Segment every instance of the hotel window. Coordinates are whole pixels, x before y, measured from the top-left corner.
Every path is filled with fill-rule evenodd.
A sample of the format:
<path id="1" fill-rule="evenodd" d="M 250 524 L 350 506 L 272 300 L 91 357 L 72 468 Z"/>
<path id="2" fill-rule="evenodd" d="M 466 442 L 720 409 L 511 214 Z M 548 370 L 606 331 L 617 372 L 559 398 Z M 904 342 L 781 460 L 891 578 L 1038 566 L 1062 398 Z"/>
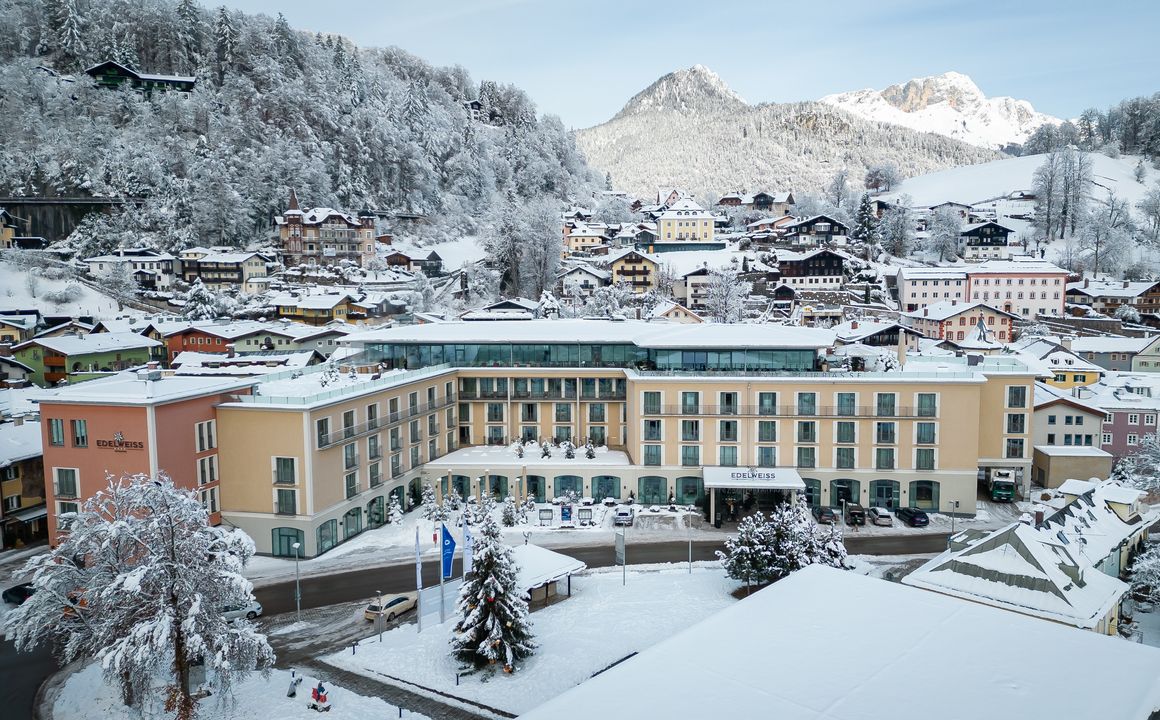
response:
<path id="1" fill-rule="evenodd" d="M 604 403 L 591 403 L 589 406 L 589 422 L 596 423 L 601 423 L 605 422 L 606 416 L 606 407 Z"/>
<path id="2" fill-rule="evenodd" d="M 894 448 L 877 448 L 875 451 L 875 469 L 880 470 L 893 470 L 895 465 L 894 458 Z"/>
<path id="3" fill-rule="evenodd" d="M 935 423 L 924 422 L 916 423 L 916 442 L 919 444 L 934 444 L 936 441 L 936 427 Z"/>
<path id="4" fill-rule="evenodd" d="M 64 423 L 63 419 L 58 419 L 54 418 L 49 420 L 50 440 L 50 445 L 55 446 L 63 446 L 65 442 Z"/>
<path id="5" fill-rule="evenodd" d="M 381 440 L 379 435 L 373 435 L 367 438 L 368 454 L 368 458 L 372 460 L 380 458 L 382 454 L 381 445 Z"/>
<path id="6" fill-rule="evenodd" d="M 1007 428 L 1006 432 L 1012 434 L 1023 434 L 1026 430 L 1026 415 L 1021 413 L 1007 414 Z"/>
<path id="7" fill-rule="evenodd" d="M 799 393 L 797 397 L 797 415 L 816 415 L 816 393 Z"/>
<path id="8" fill-rule="evenodd" d="M 1047 437 L 1047 445 L 1054 445 L 1056 444 L 1055 440 L 1056 436 L 1054 433 L 1048 433 L 1046 437 Z"/>
<path id="9" fill-rule="evenodd" d="M 1012 408 L 1022 408 L 1026 407 L 1026 402 L 1027 388 L 1024 386 L 1013 386 L 1008 388 L 1007 407 Z"/>
<path id="10" fill-rule="evenodd" d="M 348 499 L 355 496 L 359 493 L 359 489 L 357 472 L 346 473 L 344 480 L 346 496 Z"/>
<path id="11" fill-rule="evenodd" d="M 1145 414 L 1144 417 L 1144 424 L 1150 426 L 1156 425 L 1156 414 Z M 1082 424 L 1078 420 L 1082 419 L 1081 417 L 1077 417 L 1077 425 L 1078 424 Z"/>
<path id="12" fill-rule="evenodd" d="M 66 498 L 70 499 L 78 497 L 77 469 L 73 468 L 54 468 L 55 480 L 54 495 L 58 498 Z"/>
<path id="13" fill-rule="evenodd" d="M 316 421 L 316 425 L 317 443 L 320 448 L 326 445 L 329 439 L 329 418 L 321 418 Z"/>
<path id="14" fill-rule="evenodd" d="M 738 413 L 738 404 L 737 399 L 739 395 L 735 392 L 723 392 L 719 394 L 719 408 L 720 414 L 727 414 L 732 415 Z"/>
<path id="15" fill-rule="evenodd" d="M 758 447 L 758 465 L 761 467 L 776 467 L 776 448 L 762 446 L 764 447 Z"/>
<path id="16" fill-rule="evenodd" d="M 719 465 L 730 467 L 737 465 L 737 448 L 734 446 L 724 446 L 719 448 Z"/>
<path id="17" fill-rule="evenodd" d="M 572 405 L 569 403 L 555 403 L 555 422 L 571 422 L 572 418 Z"/>
<path id="18" fill-rule="evenodd" d="M 356 415 L 354 409 L 343 413 L 342 417 L 343 423 L 343 434 L 344 438 L 349 438 L 354 436 L 355 434 Z"/>
<path id="19" fill-rule="evenodd" d="M 287 457 L 274 457 L 274 482 L 277 484 L 294 484 L 296 480 L 295 458 Z"/>
<path id="20" fill-rule="evenodd" d="M 348 470 L 357 466 L 358 465 L 357 446 L 355 443 L 351 443 L 344 446 L 343 450 L 344 462 L 344 469 Z"/>
<path id="21" fill-rule="evenodd" d="M 812 447 L 799 447 L 796 449 L 797 459 L 797 468 L 814 468 L 816 465 L 816 449 Z"/>
<path id="22" fill-rule="evenodd" d="M 572 428 L 569 426 L 555 426 L 554 431 L 554 436 L 557 442 L 571 441 L 572 435 Z"/>
<path id="23" fill-rule="evenodd" d="M 689 446 L 681 446 L 681 462 L 682 466 L 696 466 L 700 464 L 700 450 L 699 446 Z"/>
<path id="24" fill-rule="evenodd" d="M 880 444 L 894 444 L 896 441 L 896 424 L 893 422 L 876 422 L 876 442 Z"/>
<path id="25" fill-rule="evenodd" d="M 421 437 L 421 429 L 419 420 L 412 420 L 409 424 L 409 443 L 415 443 L 420 441 Z"/>
<path id="26" fill-rule="evenodd" d="M 682 414 L 700 414 L 699 401 L 699 392 L 682 392 Z"/>
<path id="27" fill-rule="evenodd" d="M 413 412 L 417 410 L 418 404 L 418 392 L 411 392 L 408 396 L 408 405 L 409 409 Z"/>
<path id="28" fill-rule="evenodd" d="M 400 419 L 399 408 L 399 398 L 391 398 L 388 402 L 389 413 L 390 421 L 394 421 Z"/>
<path id="29" fill-rule="evenodd" d="M 696 420 L 684 420 L 681 422 L 682 438 L 683 441 L 700 441 L 700 421 Z"/>
<path id="30" fill-rule="evenodd" d="M 855 448 L 849 447 L 838 447 L 835 452 L 835 460 L 836 468 L 841 469 L 853 469 L 855 466 Z"/>
<path id="31" fill-rule="evenodd" d="M 661 445 L 645 445 L 644 448 L 644 458 L 643 456 L 644 465 L 659 466 L 661 463 Z"/>
<path id="32" fill-rule="evenodd" d="M 204 489 L 200 491 L 200 501 L 207 512 L 212 513 L 218 512 L 218 487 Z"/>
<path id="33" fill-rule="evenodd" d="M 837 404 L 837 414 L 841 416 L 852 416 L 856 414 L 856 393 L 843 393 L 836 394 Z"/>
<path id="34" fill-rule="evenodd" d="M 276 489 L 275 514 L 292 515 L 296 514 L 296 491 L 287 489 Z"/>
<path id="35" fill-rule="evenodd" d="M 1007 439 L 1006 444 L 1006 458 L 1024 458 L 1024 439 Z"/>
<path id="36" fill-rule="evenodd" d="M 661 392 L 648 391 L 643 393 L 643 402 L 644 408 L 643 412 L 646 414 L 659 414 L 661 411 Z"/>
<path id="37" fill-rule="evenodd" d="M 662 440 L 662 420 L 644 420 L 644 435 L 643 439 L 647 441 L 658 441 Z"/>
<path id="38" fill-rule="evenodd" d="M 771 392 L 762 392 L 758 394 L 758 413 L 762 415 L 772 415 L 777 413 L 777 393 Z"/>
<path id="39" fill-rule="evenodd" d="M 216 420 L 203 421 L 196 424 L 196 441 L 197 453 L 216 448 Z"/>
<path id="40" fill-rule="evenodd" d="M 1047 424 L 1050 425 L 1056 425 L 1057 421 L 1057 420 L 1055 415 L 1048 415 L 1047 418 Z"/>
<path id="41" fill-rule="evenodd" d="M 370 487 L 376 487 L 382 483 L 382 476 L 379 462 L 370 463 L 368 473 Z"/>
<path id="42" fill-rule="evenodd" d="M 932 448 L 920 448 L 915 450 L 915 469 L 920 470 L 933 470 L 935 463 L 935 450 Z"/>
<path id="43" fill-rule="evenodd" d="M 758 421 L 758 442 L 776 442 L 776 421 Z"/>
<path id="44" fill-rule="evenodd" d="M 810 443 L 817 442 L 816 422 L 812 421 L 799 421 L 797 424 L 797 442 Z"/>
<path id="45" fill-rule="evenodd" d="M 896 395 L 893 393 L 878 393 L 876 399 L 876 414 L 881 417 L 890 417 L 896 415 Z"/>
<path id="46" fill-rule="evenodd" d="M 413 469 L 417 468 L 421 463 L 419 446 L 414 446 L 410 448 L 410 468 Z"/>
<path id="47" fill-rule="evenodd" d="M 852 443 L 856 442 L 856 424 L 851 421 L 841 421 L 836 424 L 836 442 L 841 443 Z"/>
<path id="48" fill-rule="evenodd" d="M 87 421 L 82 419 L 75 419 L 71 421 L 72 435 L 72 443 L 74 447 L 81 448 L 88 448 Z"/>
<path id="49" fill-rule="evenodd" d="M 198 459 L 198 474 L 199 484 L 204 485 L 217 481 L 217 455 L 207 457 Z"/>
<path id="50" fill-rule="evenodd" d="M 428 441 L 428 461 L 435 460 L 438 456 L 437 438 L 433 438 Z"/>
<path id="51" fill-rule="evenodd" d="M 737 421 L 720 421 L 719 426 L 719 441 L 724 442 L 737 442 L 738 436 L 738 428 Z"/>
<path id="52" fill-rule="evenodd" d="M 434 407 L 436 403 L 436 390 L 434 386 L 433 386 L 426 389 L 426 394 L 428 409 Z"/>
<path id="53" fill-rule="evenodd" d="M 1139 424 L 1139 414 L 1131 413 L 1128 416 L 1128 424 L 1135 425 Z"/>

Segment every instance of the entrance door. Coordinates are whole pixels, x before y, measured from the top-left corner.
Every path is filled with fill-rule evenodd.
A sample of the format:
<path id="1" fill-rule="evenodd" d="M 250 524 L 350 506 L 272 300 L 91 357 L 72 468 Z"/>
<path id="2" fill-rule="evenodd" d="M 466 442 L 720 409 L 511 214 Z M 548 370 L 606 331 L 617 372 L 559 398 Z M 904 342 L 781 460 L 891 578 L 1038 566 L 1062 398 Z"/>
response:
<path id="1" fill-rule="evenodd" d="M 880 507 L 891 509 L 898 507 L 899 501 L 899 483 L 887 480 L 878 480 L 872 482 L 870 488 L 870 502 L 871 506 Z"/>
<path id="2" fill-rule="evenodd" d="M 384 524 L 385 519 L 384 514 L 384 500 L 383 496 L 378 496 L 369 502 L 367 506 L 368 526 L 372 528 L 376 528 Z"/>
<path id="3" fill-rule="evenodd" d="M 858 481 L 842 479 L 831 481 L 830 502 L 832 506 L 836 507 L 841 505 L 843 500 L 849 503 L 858 503 L 860 495 Z"/>
<path id="4" fill-rule="evenodd" d="M 583 496 L 583 480 L 580 476 L 570 475 L 563 475 L 554 477 L 554 497 L 561 498 L 569 491 L 573 492 L 578 497 Z"/>
<path id="5" fill-rule="evenodd" d="M 272 530 L 272 554 L 277 557 L 295 557 L 296 551 L 292 546 L 296 543 L 300 543 L 299 553 L 305 557 L 305 552 L 304 535 L 302 531 L 294 528 L 279 527 Z"/>
<path id="6" fill-rule="evenodd" d="M 544 476 L 533 475 L 526 476 L 526 491 L 528 496 L 534 499 L 536 503 L 541 503 L 545 502 L 546 483 Z"/>

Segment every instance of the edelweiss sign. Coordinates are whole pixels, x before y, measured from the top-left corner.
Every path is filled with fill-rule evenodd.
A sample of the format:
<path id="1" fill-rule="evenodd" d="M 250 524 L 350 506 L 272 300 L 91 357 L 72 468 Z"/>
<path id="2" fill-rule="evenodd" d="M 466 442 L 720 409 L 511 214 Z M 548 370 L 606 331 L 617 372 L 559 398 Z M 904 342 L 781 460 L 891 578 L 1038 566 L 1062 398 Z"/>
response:
<path id="1" fill-rule="evenodd" d="M 128 441 L 124 439 L 124 435 L 120 432 L 116 432 L 111 440 L 104 440 L 100 439 L 96 440 L 96 447 L 104 449 L 112 449 L 118 452 L 124 452 L 130 450 L 140 450 L 144 449 L 144 443 L 140 441 Z"/>
<path id="2" fill-rule="evenodd" d="M 805 485 L 798 471 L 793 468 L 747 468 L 712 466 L 703 467 L 704 487 L 709 488 L 799 490 L 804 490 Z"/>

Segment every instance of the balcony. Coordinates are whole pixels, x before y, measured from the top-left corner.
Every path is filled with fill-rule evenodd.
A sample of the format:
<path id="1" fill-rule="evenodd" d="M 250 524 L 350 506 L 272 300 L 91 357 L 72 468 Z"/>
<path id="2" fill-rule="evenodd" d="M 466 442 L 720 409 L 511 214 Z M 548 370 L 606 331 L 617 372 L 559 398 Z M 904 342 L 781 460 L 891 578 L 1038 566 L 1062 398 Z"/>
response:
<path id="1" fill-rule="evenodd" d="M 363 423 L 345 427 L 336 432 L 318 435 L 318 449 L 325 449 L 348 440 L 370 434 L 384 427 L 396 424 L 422 414 L 445 408 L 456 403 L 458 399 L 455 394 L 445 397 L 437 398 L 435 402 L 420 404 L 402 411 L 388 413 L 385 424 L 382 418 L 376 418 Z M 397 446 L 391 449 L 398 450 Z"/>
<path id="2" fill-rule="evenodd" d="M 875 406 L 818 406 L 810 410 L 791 405 L 772 406 L 766 405 L 705 405 L 689 406 L 676 404 L 674 405 L 644 405 L 642 411 L 643 415 L 706 415 L 719 416 L 774 417 L 895 418 L 913 418 L 934 417 L 930 408 L 895 407 L 892 414 L 882 415 Z"/>

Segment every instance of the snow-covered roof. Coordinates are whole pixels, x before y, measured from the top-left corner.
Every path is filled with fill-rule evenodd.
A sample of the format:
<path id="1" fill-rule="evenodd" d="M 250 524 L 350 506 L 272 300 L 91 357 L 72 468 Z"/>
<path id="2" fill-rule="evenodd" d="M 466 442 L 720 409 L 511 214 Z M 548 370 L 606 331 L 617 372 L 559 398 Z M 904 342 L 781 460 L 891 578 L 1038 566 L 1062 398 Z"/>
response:
<path id="1" fill-rule="evenodd" d="M 1052 718 L 1146 720 L 1160 704 L 1160 650 L 885 581 L 819 565 L 804 568 L 597 675 L 521 716 L 525 720 L 588 720 L 596 709 L 615 718 L 666 718 L 766 717 L 798 720 L 926 720 L 936 707 L 952 717 L 997 720 Z M 693 682 L 688 691 L 648 691 L 665 682 Z M 1080 677 L 1082 688 L 1066 684 L 1072 676 Z M 1082 658 L 1082 674 L 1075 676 L 1076 658 Z M 883 688 L 906 688 L 893 696 Z"/>
<path id="2" fill-rule="evenodd" d="M 309 366 L 315 359 L 321 359 L 321 355 L 315 350 L 285 351 L 238 353 L 231 357 L 225 354 L 184 351 L 177 354 L 171 363 L 177 375 L 221 375 L 244 376 L 279 372 L 292 368 L 301 368 Z"/>
<path id="3" fill-rule="evenodd" d="M 34 344 L 67 356 L 114 351 L 124 349 L 134 349 L 160 347 L 162 343 L 142 335 L 131 332 L 111 333 L 93 333 L 81 335 L 65 335 L 35 338 L 12 347 L 15 351 Z"/>
<path id="4" fill-rule="evenodd" d="M 1095 628 L 1129 589 L 1126 584 L 1101 572 L 1076 549 L 1081 546 L 1059 538 L 1050 528 L 1036 528 L 1017 522 L 979 538 L 965 547 L 948 550 L 905 577 L 904 584 L 1086 629 Z"/>
<path id="5" fill-rule="evenodd" d="M 966 268 L 956 267 L 924 267 L 902 267 L 898 269 L 897 276 L 900 281 L 927 280 L 933 279 L 944 280 L 965 280 L 967 276 Z"/>
<path id="6" fill-rule="evenodd" d="M 1135 298 L 1145 293 L 1158 283 L 1154 281 L 1115 281 L 1085 280 L 1081 282 L 1068 283 L 1066 287 L 1067 293 L 1079 293 L 1094 297 L 1109 297 L 1125 299 Z"/>
<path id="7" fill-rule="evenodd" d="M 252 385 L 253 381 L 225 378 L 166 375 L 156 380 L 146 380 L 134 372 L 124 372 L 74 385 L 59 387 L 49 391 L 41 391 L 37 399 L 42 403 L 92 404 L 111 405 L 142 405 L 161 404 L 206 395 L 233 392 Z"/>
<path id="8" fill-rule="evenodd" d="M 639 256 L 658 265 L 662 262 L 661 258 L 657 255 L 644 252 L 631 248 L 626 248 L 608 253 L 604 258 L 604 262 L 610 265 L 615 262 L 629 255 L 634 254 Z"/>
<path id="9" fill-rule="evenodd" d="M 1035 445 L 1034 449 L 1048 456 L 1071 457 L 1103 457 L 1112 458 L 1111 454 L 1099 448 L 1084 446 Z"/>
<path id="10" fill-rule="evenodd" d="M 282 295 L 270 301 L 276 305 L 297 307 L 302 309 L 325 310 L 330 310 L 343 303 L 353 300 L 351 295 L 344 293 L 336 294 L 313 294 L 297 297 L 290 295 Z"/>
<path id="11" fill-rule="evenodd" d="M 1140 502 L 1144 495 L 1142 491 L 1126 487 L 1116 481 L 1092 478 L 1088 483 L 1091 487 L 1085 490 L 1077 483 L 1064 483 L 1045 504 L 1055 511 L 1046 515 L 1040 529 L 1072 548 L 1073 555 L 1084 556 L 1090 563 L 1098 565 L 1125 543 L 1141 536 L 1160 516 L 1160 511 Z M 1108 504 L 1129 505 L 1128 512 L 1122 514 Z"/>
<path id="12" fill-rule="evenodd" d="M 1059 389 L 1042 382 L 1036 382 L 1034 390 L 1034 406 L 1037 410 L 1048 405 L 1058 402 L 1066 402 L 1083 408 L 1093 413 L 1101 416 L 1105 414 L 1103 408 L 1088 400 L 1079 397 L 1068 391 Z"/>
<path id="13" fill-rule="evenodd" d="M 836 325 L 831 328 L 838 340 L 845 342 L 856 342 L 881 332 L 896 330 L 900 333 L 908 333 L 914 335 L 921 335 L 916 330 L 902 325 L 897 322 L 866 319 L 849 321 Z"/>
<path id="14" fill-rule="evenodd" d="M 330 208 L 313 208 L 300 211 L 288 211 L 283 215 L 296 214 L 301 215 L 303 224 L 310 225 L 322 224 L 332 218 L 337 218 L 353 226 L 361 226 L 360 221 L 353 215 Z M 285 224 L 284 216 L 275 217 L 276 224 Z"/>
<path id="15" fill-rule="evenodd" d="M 981 302 L 962 302 L 945 300 L 930 304 L 916 310 L 901 314 L 906 317 L 922 320 L 943 321 L 964 313 L 973 312 L 977 309 L 1011 317 L 1016 316 L 994 308 Z"/>
<path id="16" fill-rule="evenodd" d="M 662 325 L 637 320 L 571 319 L 516 321 L 501 320 L 485 324 L 469 322 L 455 322 L 405 326 L 371 330 L 348 337 L 346 341 L 358 344 L 390 343 L 625 343 L 647 348 L 821 348 L 833 343 L 833 334 L 829 330 L 767 324 L 724 324 Z"/>
<path id="17" fill-rule="evenodd" d="M 557 581 L 586 569 L 586 564 L 569 556 L 533 544 L 521 544 L 512 547 L 513 558 L 518 568 L 517 581 L 520 588 L 526 591 Z"/>
<path id="18" fill-rule="evenodd" d="M 1024 256 L 1015 256 L 1006 260 L 995 259 L 985 261 L 969 269 L 969 275 L 1006 274 L 1025 274 L 1029 273 L 1038 274 L 1042 273 L 1067 275 L 1068 271 L 1046 260 Z"/>
<path id="19" fill-rule="evenodd" d="M 589 265 L 578 265 L 559 273 L 558 277 L 562 278 L 577 273 L 585 273 L 603 281 L 607 281 L 611 279 L 611 274 L 609 271 L 593 267 Z"/>
<path id="20" fill-rule="evenodd" d="M 1097 337 L 1076 337 L 1071 342 L 1072 352 L 1096 353 L 1100 354 L 1107 353 L 1139 353 L 1152 342 L 1157 336 L 1139 337 L 1121 337 L 1099 336 Z"/>
<path id="21" fill-rule="evenodd" d="M 0 425 L 0 469 L 21 461 L 42 456 L 42 440 L 41 427 L 39 421 L 25 420 L 19 426 L 14 422 L 5 422 Z"/>
<path id="22" fill-rule="evenodd" d="M 424 466 L 436 470 L 463 468 L 516 470 L 518 475 L 521 468 L 529 467 L 546 467 L 561 468 L 561 472 L 570 467 L 585 468 L 590 471 L 595 468 L 610 467 L 623 467 L 631 464 L 627 455 L 622 451 L 609 449 L 605 446 L 595 447 L 596 458 L 590 459 L 586 458 L 584 446 L 576 447 L 574 459 L 565 458 L 564 449 L 553 446 L 550 457 L 544 458 L 539 448 L 534 443 L 525 446 L 524 457 L 519 457 L 513 448 L 505 445 L 475 446 L 461 448 L 438 458 Z"/>
<path id="23" fill-rule="evenodd" d="M 198 259 L 198 263 L 239 264 L 246 262 L 256 256 L 261 257 L 260 253 L 256 252 L 216 252 L 212 253 L 208 253 Z"/>

